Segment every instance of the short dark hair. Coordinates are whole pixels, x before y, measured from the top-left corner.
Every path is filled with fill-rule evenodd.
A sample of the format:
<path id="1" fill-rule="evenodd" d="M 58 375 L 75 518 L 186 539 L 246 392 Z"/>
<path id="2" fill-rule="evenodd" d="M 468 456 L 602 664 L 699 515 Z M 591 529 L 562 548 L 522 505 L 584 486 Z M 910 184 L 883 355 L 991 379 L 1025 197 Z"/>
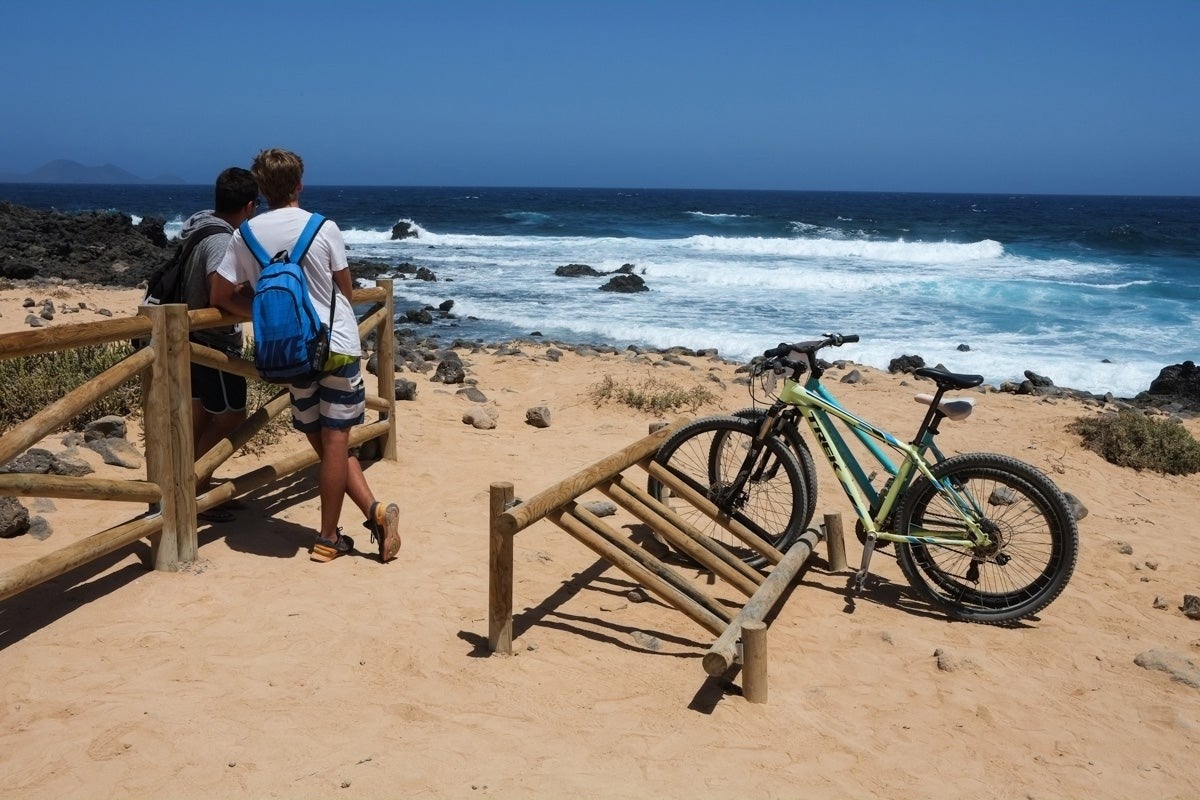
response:
<path id="1" fill-rule="evenodd" d="M 215 186 L 214 203 L 214 210 L 218 213 L 235 213 L 251 202 L 256 200 L 258 195 L 257 185 L 251 172 L 241 167 L 229 167 L 221 172 L 217 178 Z"/>

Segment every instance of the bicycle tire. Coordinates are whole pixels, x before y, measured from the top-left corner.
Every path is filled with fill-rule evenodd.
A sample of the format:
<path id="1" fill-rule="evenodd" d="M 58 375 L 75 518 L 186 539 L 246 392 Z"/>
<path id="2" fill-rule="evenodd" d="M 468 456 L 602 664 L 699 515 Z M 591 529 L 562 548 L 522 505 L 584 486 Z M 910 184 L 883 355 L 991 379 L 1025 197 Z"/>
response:
<path id="1" fill-rule="evenodd" d="M 786 444 L 773 437 L 767 441 L 754 474 L 740 489 L 732 486 L 743 463 L 756 430 L 753 423 L 730 416 L 707 417 L 690 423 L 671 436 L 658 451 L 655 460 L 715 504 L 725 514 L 744 525 L 783 552 L 794 543 L 804 529 L 807 504 L 806 489 L 800 465 Z M 651 477 L 647 487 L 651 496 L 668 505 L 695 528 L 724 544 L 736 555 L 752 565 L 761 565 L 764 560 L 761 555 L 690 504 L 678 501 L 666 486 Z"/>
<path id="2" fill-rule="evenodd" d="M 998 540 L 986 553 L 970 547 L 898 543 L 897 560 L 906 579 L 920 596 L 945 610 L 953 617 L 968 621 L 997 624 L 1012 622 L 1038 613 L 1059 596 L 1072 576 L 1078 555 L 1078 528 L 1065 497 L 1055 484 L 1036 468 L 1010 457 L 988 453 L 970 453 L 952 457 L 931 467 L 938 482 L 947 482 L 971 504 L 985 513 L 981 522 Z M 906 492 L 897 527 L 902 536 L 924 530 L 939 536 L 964 533 L 964 525 L 942 489 L 922 476 Z"/>
<path id="3" fill-rule="evenodd" d="M 818 493 L 818 481 L 815 462 L 809 448 L 798 430 L 793 417 L 791 422 L 786 423 L 776 429 L 775 435 L 784 440 L 796 457 L 804 477 L 807 494 L 806 508 L 802 528 L 807 528 L 816 513 Z M 765 408 L 746 407 L 733 412 L 733 416 L 751 421 L 758 425 L 767 412 Z"/>

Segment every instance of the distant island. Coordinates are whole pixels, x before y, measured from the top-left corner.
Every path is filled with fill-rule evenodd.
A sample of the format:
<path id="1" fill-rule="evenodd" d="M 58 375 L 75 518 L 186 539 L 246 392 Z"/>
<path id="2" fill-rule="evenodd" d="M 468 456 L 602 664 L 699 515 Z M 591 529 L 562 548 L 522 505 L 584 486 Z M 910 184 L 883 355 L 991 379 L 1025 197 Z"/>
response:
<path id="1" fill-rule="evenodd" d="M 105 164 L 101 166 L 88 166 L 69 159 L 55 159 L 32 171 L 24 174 L 0 172 L 0 183 L 100 184 L 186 184 L 185 180 L 173 175 L 163 175 L 149 179 L 138 176 L 112 164 Z"/>

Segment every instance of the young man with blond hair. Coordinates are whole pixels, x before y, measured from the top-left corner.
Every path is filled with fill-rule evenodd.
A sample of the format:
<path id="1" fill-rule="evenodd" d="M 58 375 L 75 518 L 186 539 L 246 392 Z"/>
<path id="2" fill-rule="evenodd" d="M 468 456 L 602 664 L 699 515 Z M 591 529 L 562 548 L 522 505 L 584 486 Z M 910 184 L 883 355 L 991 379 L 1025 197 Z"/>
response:
<path id="1" fill-rule="evenodd" d="M 310 554 L 313 561 L 330 561 L 353 550 L 353 542 L 338 526 L 344 497 L 348 495 L 367 517 L 364 524 L 379 547 L 380 560 L 385 563 L 396 557 L 401 546 L 398 506 L 376 502 L 357 457 L 349 449 L 350 428 L 364 421 L 365 393 L 360 365 L 361 347 L 350 297 L 353 288 L 342 233 L 335 223 L 326 219 L 301 262 L 307 280 L 310 298 L 320 318 L 328 320 L 331 302 L 335 305 L 330 350 L 324 373 L 314 380 L 289 386 L 294 427 L 304 433 L 320 457 L 319 483 L 321 506 L 321 527 Z M 297 154 L 276 148 L 260 151 L 250 170 L 269 208 L 246 223 L 267 254 L 292 249 L 312 214 L 299 206 L 304 164 Z M 239 231 L 235 232 L 217 272 L 212 291 L 212 303 L 239 316 L 251 316 L 251 300 L 236 290 L 244 281 L 253 289 L 262 269 Z"/>

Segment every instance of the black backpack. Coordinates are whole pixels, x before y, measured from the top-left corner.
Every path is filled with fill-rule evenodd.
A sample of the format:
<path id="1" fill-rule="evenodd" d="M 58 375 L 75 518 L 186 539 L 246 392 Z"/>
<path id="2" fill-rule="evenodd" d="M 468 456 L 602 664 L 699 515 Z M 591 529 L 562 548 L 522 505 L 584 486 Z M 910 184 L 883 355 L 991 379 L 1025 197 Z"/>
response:
<path id="1" fill-rule="evenodd" d="M 223 232 L 228 233 L 229 228 L 221 224 L 210 224 L 197 229 L 185 241 L 178 244 L 172 256 L 152 274 L 148 280 L 148 287 L 142 305 L 155 305 L 185 302 L 184 291 L 184 270 L 188 260 L 198 243 L 208 236 Z"/>

